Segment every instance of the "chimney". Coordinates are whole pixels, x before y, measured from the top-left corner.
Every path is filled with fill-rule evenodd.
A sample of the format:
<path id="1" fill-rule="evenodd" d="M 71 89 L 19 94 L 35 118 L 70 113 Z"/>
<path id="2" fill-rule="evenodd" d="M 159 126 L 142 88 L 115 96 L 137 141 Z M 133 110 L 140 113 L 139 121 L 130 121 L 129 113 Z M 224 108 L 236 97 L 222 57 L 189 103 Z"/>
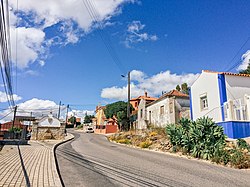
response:
<path id="1" fill-rule="evenodd" d="M 145 97 L 148 97 L 147 94 L 146 90 L 145 93 Z"/>

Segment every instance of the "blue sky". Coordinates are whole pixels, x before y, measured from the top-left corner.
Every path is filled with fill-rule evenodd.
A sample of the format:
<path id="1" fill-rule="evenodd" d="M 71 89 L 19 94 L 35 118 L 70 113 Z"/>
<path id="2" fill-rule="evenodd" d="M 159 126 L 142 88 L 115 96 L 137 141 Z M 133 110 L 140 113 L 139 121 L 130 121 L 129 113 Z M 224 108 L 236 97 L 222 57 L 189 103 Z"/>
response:
<path id="1" fill-rule="evenodd" d="M 58 103 L 84 105 L 71 107 L 76 110 L 92 111 L 98 103 L 103 104 L 126 99 L 126 91 L 127 81 L 120 76 L 132 70 L 132 97 L 138 96 L 146 90 L 153 96 L 159 96 L 162 91 L 168 91 L 174 88 L 178 84 L 185 82 L 191 84 L 203 69 L 218 71 L 225 71 L 238 61 L 242 64 L 241 69 L 245 68 L 249 59 L 247 54 L 243 59 L 242 55 L 249 53 L 250 41 L 243 47 L 232 63 L 228 64 L 249 36 L 250 20 L 250 1 L 225 0 L 193 1 L 178 0 L 174 1 L 166 0 L 120 0 L 116 1 L 108 0 L 93 0 L 92 4 L 97 13 L 97 22 L 93 22 L 87 11 L 86 6 L 90 5 L 87 0 L 72 1 L 68 0 L 47 0 L 41 3 L 34 0 L 20 1 L 18 5 L 16 0 L 10 0 L 11 9 L 10 16 L 12 39 L 12 49 L 14 68 L 17 63 L 17 75 L 13 75 L 14 92 L 16 96 L 16 103 L 27 108 L 52 107 L 56 108 Z M 111 52 L 119 58 L 122 65 L 117 66 L 107 49 L 106 44 L 112 48 Z M 8 107 L 2 92 L 1 108 Z M 16 33 L 17 37 L 17 62 L 15 58 L 16 50 Z M 50 101 L 49 105 L 42 105 L 46 100 Z M 237 67 L 231 71 L 236 72 L 241 68 Z M 100 37 L 100 33 L 104 38 L 106 45 Z M 0 91 L 4 92 L 2 87 Z"/>

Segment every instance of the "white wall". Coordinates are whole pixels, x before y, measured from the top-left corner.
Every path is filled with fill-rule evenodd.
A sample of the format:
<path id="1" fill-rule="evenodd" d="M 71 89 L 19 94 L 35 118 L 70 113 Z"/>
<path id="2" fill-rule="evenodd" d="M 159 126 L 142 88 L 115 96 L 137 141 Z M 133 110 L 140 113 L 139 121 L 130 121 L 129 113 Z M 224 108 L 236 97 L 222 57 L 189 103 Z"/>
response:
<path id="1" fill-rule="evenodd" d="M 40 120 L 38 124 L 38 126 L 47 127 L 60 127 L 61 125 L 60 121 L 56 118 L 55 117 L 51 117 L 52 116 L 48 117 L 45 117 Z"/>
<path id="2" fill-rule="evenodd" d="M 222 121 L 221 111 L 220 104 L 219 88 L 218 83 L 218 74 L 214 73 L 212 73 L 202 72 L 202 73 L 199 77 L 194 83 L 191 87 L 192 107 L 193 116 L 193 120 L 197 120 L 195 119 L 205 116 L 209 116 L 207 117 L 213 118 L 213 120 L 217 122 Z M 208 108 L 204 110 L 201 109 L 200 98 L 203 94 L 207 94 L 208 104 Z"/>
<path id="3" fill-rule="evenodd" d="M 229 75 L 225 75 L 226 86 L 227 100 L 231 99 L 232 100 L 238 99 L 240 98 L 244 98 L 244 96 L 245 94 L 250 95 L 250 77 L 237 76 Z"/>
<path id="4" fill-rule="evenodd" d="M 143 99 L 141 99 L 141 100 L 138 107 L 137 124 L 137 129 L 145 129 L 147 128 L 147 124 L 145 120 L 147 119 L 146 112 L 146 107 L 145 109 L 146 103 L 147 102 Z M 141 113 L 142 111 L 142 115 Z"/>
<path id="5" fill-rule="evenodd" d="M 171 106 L 169 104 L 170 100 L 169 98 L 165 98 L 161 100 L 152 104 L 147 107 L 147 119 L 149 119 L 149 114 L 151 110 L 151 124 L 152 124 L 156 127 L 164 127 L 172 121 L 174 120 L 174 111 L 175 113 L 174 107 L 174 103 L 172 100 L 172 109 Z M 160 107 L 163 106 L 164 106 L 164 114 L 161 115 L 160 112 Z M 170 114 L 170 109 L 173 112 L 171 113 Z"/>

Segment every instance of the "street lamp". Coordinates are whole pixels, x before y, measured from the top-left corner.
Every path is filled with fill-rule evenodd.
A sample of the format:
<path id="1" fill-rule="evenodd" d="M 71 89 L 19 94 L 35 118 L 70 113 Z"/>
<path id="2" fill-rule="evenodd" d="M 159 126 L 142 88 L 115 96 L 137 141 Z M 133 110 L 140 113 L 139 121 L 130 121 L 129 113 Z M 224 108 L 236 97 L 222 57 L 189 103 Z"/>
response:
<path id="1" fill-rule="evenodd" d="M 128 89 L 127 93 L 128 91 L 128 96 L 127 101 L 128 99 L 127 106 L 127 116 L 129 123 L 129 128 L 130 126 L 130 72 L 129 70 L 127 77 L 128 81 L 127 79 L 128 83 Z M 125 77 L 125 75 L 120 75 L 123 77 Z"/>

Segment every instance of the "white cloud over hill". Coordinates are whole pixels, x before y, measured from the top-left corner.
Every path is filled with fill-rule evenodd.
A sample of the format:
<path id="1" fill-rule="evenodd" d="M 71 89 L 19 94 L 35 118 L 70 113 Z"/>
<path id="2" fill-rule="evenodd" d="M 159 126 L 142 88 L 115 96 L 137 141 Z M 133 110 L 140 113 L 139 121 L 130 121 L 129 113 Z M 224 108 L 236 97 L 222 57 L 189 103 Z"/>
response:
<path id="1" fill-rule="evenodd" d="M 186 83 L 190 86 L 197 78 L 200 74 L 187 73 L 189 74 L 176 74 L 172 73 L 168 70 L 151 76 L 147 76 L 144 72 L 136 70 L 132 70 L 134 71 L 131 71 L 131 97 L 136 97 L 144 94 L 144 91 L 147 91 L 149 96 L 156 96 L 154 97 L 161 95 L 162 91 L 169 91 L 173 89 L 175 89 L 176 85 L 184 83 Z M 127 84 L 126 86 L 120 87 L 114 86 L 106 88 L 103 88 L 101 92 L 101 97 L 103 98 L 115 100 L 126 100 L 127 96 Z"/>

